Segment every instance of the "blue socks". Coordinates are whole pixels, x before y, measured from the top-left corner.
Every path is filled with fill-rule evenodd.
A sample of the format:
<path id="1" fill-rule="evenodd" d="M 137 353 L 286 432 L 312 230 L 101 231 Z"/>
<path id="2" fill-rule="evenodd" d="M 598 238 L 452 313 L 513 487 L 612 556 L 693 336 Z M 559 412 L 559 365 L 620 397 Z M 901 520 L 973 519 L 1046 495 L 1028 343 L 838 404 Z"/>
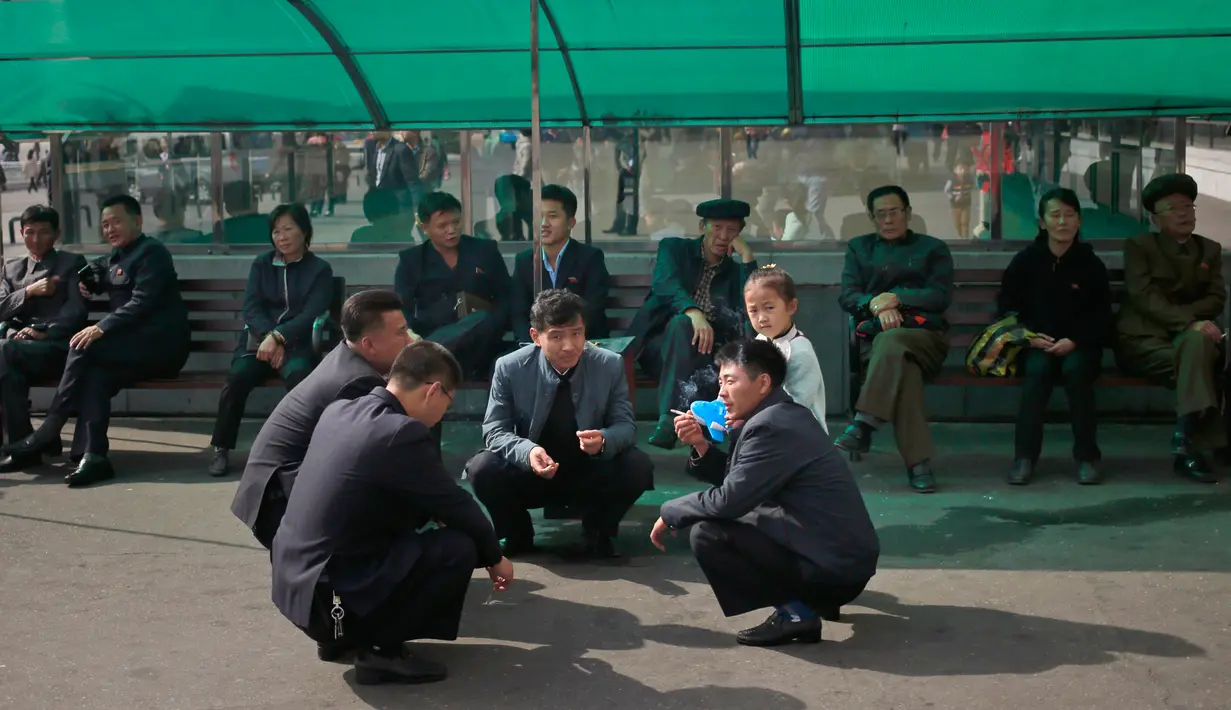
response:
<path id="1" fill-rule="evenodd" d="M 817 613 L 802 601 L 794 600 L 776 607 L 778 614 L 792 622 L 796 622 L 810 620 L 817 617 Z"/>

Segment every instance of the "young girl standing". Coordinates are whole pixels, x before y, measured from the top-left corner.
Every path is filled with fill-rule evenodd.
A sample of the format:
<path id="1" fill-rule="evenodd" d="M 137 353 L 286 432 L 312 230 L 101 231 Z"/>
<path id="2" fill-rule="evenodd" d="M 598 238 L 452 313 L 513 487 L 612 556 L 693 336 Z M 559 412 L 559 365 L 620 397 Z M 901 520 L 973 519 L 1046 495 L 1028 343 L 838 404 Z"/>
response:
<path id="1" fill-rule="evenodd" d="M 744 288 L 745 305 L 751 324 L 758 333 L 757 339 L 772 341 L 787 359 L 787 372 L 783 387 L 794 401 L 810 409 L 828 434 L 825 413 L 825 392 L 823 378 L 817 355 L 810 341 L 795 327 L 793 319 L 799 305 L 794 282 L 786 271 L 771 264 L 754 271 L 749 277 Z"/>

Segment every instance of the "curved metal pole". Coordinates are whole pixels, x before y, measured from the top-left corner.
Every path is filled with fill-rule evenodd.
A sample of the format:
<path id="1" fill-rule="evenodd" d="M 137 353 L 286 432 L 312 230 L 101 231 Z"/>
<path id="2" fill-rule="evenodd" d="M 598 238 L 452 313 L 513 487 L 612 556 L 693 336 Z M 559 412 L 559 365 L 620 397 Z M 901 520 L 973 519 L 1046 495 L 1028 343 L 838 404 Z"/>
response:
<path id="1" fill-rule="evenodd" d="M 532 217 L 530 226 L 533 255 L 533 287 L 535 298 L 542 291 L 543 271 L 543 260 L 541 238 L 541 138 L 539 58 L 539 0 L 531 0 L 530 41 L 531 81 L 531 130 L 532 164 L 531 176 L 532 194 Z"/>
<path id="2" fill-rule="evenodd" d="M 546 0 L 539 0 L 539 6 L 553 33 L 557 44 L 561 52 L 563 62 L 570 81 L 579 112 L 580 121 L 583 127 L 589 125 L 588 117 L 582 92 L 578 81 L 567 45 Z"/>
<path id="3" fill-rule="evenodd" d="M 371 85 L 358 66 L 348 47 L 343 43 L 337 31 L 332 25 L 319 11 L 312 0 L 287 0 L 293 7 L 298 10 L 320 35 L 346 72 L 370 116 L 376 130 L 387 130 L 391 123 L 381 103 L 376 97 Z"/>

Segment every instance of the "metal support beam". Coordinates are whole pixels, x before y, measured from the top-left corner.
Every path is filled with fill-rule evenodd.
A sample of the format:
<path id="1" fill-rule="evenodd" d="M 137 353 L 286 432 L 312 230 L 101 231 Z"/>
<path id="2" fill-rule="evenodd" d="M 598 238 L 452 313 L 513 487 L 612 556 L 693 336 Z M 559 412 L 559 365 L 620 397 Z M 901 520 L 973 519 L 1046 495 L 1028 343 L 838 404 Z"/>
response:
<path id="1" fill-rule="evenodd" d="M 591 135 L 591 127 L 587 125 L 582 127 L 583 141 L 583 193 L 585 229 L 585 242 L 588 246 L 592 240 L 592 211 L 591 188 L 591 160 L 592 156 Z"/>
<path id="2" fill-rule="evenodd" d="M 538 0 L 544 18 L 550 27 L 560 50 L 565 69 L 570 81 L 579 112 L 580 122 L 583 127 L 590 125 L 582 92 L 578 81 L 567 45 L 546 0 Z"/>
<path id="3" fill-rule="evenodd" d="M 1186 155 L 1188 144 L 1188 138 L 1187 121 L 1185 117 L 1178 117 L 1175 119 L 1174 134 L 1175 168 L 1175 173 L 1182 173 L 1186 172 Z"/>
<path id="4" fill-rule="evenodd" d="M 49 149 L 50 155 L 48 181 L 49 188 L 50 206 L 60 215 L 62 228 L 63 242 L 67 244 L 82 243 L 73 239 L 80 237 L 75 228 L 78 222 L 76 215 L 66 208 L 65 199 L 65 167 L 62 135 L 58 133 L 49 134 L 50 145 Z"/>
<path id="5" fill-rule="evenodd" d="M 460 158 L 460 182 L 461 200 L 463 208 L 463 222 L 464 234 L 474 235 L 474 226 L 473 219 L 474 211 L 472 189 L 472 161 L 473 149 L 471 145 L 471 131 L 464 130 L 459 132 Z"/>
<path id="6" fill-rule="evenodd" d="M 784 0 L 786 59 L 786 70 L 788 109 L 788 123 L 792 125 L 801 125 L 803 121 L 802 73 L 800 25 L 800 0 Z"/>
<path id="7" fill-rule="evenodd" d="M 541 234 L 541 188 L 542 184 L 540 95 L 539 50 L 539 0 L 530 0 L 531 18 L 530 23 L 531 123 L 532 165 L 531 176 L 532 198 L 532 217 L 530 227 L 533 253 L 533 291 L 536 297 L 542 289 L 543 273 Z"/>
<path id="8" fill-rule="evenodd" d="M 349 49 L 341 39 L 336 29 L 320 12 L 312 0 L 287 0 L 295 9 L 300 12 L 320 35 L 344 69 L 361 99 L 374 125 L 376 130 L 387 130 L 391 124 L 381 102 L 376 97 L 372 86 L 360 69 Z"/>
<path id="9" fill-rule="evenodd" d="M 732 194 L 732 171 L 733 165 L 732 146 L 733 130 L 730 126 L 720 128 L 719 143 L 720 188 L 719 192 L 721 197 L 725 199 L 730 199 Z"/>
<path id="10" fill-rule="evenodd" d="M 990 213 L 988 217 L 990 233 L 990 239 L 996 241 L 1003 239 L 1002 228 L 1002 181 L 1004 165 L 1006 123 L 998 121 L 991 123 L 989 142 L 989 164 L 990 174 L 989 209 Z"/>

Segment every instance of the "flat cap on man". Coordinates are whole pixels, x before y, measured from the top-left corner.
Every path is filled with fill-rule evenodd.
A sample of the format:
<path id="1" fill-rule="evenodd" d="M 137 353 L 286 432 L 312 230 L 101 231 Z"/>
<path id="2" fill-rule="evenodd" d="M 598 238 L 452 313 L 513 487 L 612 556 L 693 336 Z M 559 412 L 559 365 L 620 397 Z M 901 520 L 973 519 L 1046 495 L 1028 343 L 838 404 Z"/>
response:
<path id="1" fill-rule="evenodd" d="M 1168 174 L 1156 177 L 1149 182 L 1142 192 L 1142 205 L 1149 213 L 1154 213 L 1156 203 L 1160 200 L 1173 195 L 1182 194 L 1195 201 L 1198 194 L 1198 186 L 1193 178 L 1185 174 Z"/>
<path id="2" fill-rule="evenodd" d="M 703 219 L 745 219 L 751 214 L 751 208 L 749 204 L 740 200 L 726 199 L 716 199 L 700 203 L 696 209 L 696 214 Z"/>

